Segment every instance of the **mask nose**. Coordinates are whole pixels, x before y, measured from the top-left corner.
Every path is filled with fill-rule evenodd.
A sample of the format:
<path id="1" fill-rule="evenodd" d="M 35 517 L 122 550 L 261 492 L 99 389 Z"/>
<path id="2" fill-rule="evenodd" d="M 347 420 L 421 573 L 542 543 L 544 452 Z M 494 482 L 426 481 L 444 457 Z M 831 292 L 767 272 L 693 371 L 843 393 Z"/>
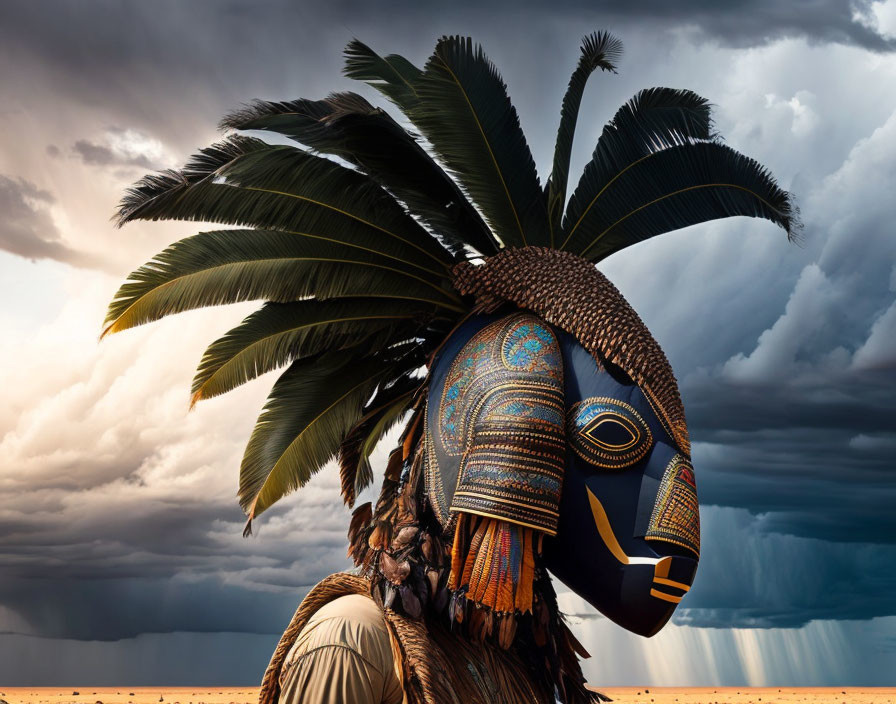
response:
<path id="1" fill-rule="evenodd" d="M 679 454 L 675 454 L 665 469 L 657 493 L 653 509 L 644 538 L 650 541 L 665 542 L 685 549 L 699 558 L 700 540 L 699 507 L 693 468 L 688 460 Z M 654 546 L 659 553 L 665 552 L 660 546 Z"/>

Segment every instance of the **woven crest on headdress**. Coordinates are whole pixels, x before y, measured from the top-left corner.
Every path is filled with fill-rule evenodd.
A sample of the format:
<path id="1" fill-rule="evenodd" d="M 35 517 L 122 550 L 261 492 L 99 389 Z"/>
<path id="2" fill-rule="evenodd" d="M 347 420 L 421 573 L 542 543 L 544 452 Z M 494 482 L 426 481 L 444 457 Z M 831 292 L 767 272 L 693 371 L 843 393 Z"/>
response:
<path id="1" fill-rule="evenodd" d="M 605 360 L 620 367 L 640 386 L 682 451 L 690 456 L 690 444 L 681 397 L 671 366 L 663 351 L 641 319 L 615 286 L 590 262 L 571 253 L 549 248 L 533 247 L 504 249 L 478 266 L 466 261 L 453 268 L 454 285 L 459 293 L 475 297 L 477 311 L 489 312 L 508 302 L 535 313 L 548 322 L 571 334 L 600 364 Z"/>

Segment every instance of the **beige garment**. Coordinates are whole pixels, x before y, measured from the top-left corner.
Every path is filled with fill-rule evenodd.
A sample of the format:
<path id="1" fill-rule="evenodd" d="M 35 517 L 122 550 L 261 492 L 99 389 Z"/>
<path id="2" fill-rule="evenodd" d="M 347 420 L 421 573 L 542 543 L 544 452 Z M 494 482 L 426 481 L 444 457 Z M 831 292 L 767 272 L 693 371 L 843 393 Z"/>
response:
<path id="1" fill-rule="evenodd" d="M 402 687 L 396 671 L 390 636 L 381 610 L 368 596 L 351 594 L 332 600 L 315 612 L 299 634 L 284 663 L 280 676 L 280 704 L 401 704 L 403 697 Z"/>

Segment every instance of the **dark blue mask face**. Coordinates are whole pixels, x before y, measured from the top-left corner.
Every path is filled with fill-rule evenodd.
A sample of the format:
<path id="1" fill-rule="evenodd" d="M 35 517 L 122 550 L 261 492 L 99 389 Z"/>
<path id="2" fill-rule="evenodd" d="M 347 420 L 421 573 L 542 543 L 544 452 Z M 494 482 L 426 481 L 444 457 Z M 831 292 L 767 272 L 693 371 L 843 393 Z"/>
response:
<path id="1" fill-rule="evenodd" d="M 590 354 L 570 335 L 558 331 L 563 357 L 569 453 L 564 478 L 557 536 L 546 540 L 544 552 L 547 567 L 568 587 L 616 623 L 640 635 L 651 636 L 665 624 L 694 579 L 699 551 L 699 517 L 692 469 L 640 388 L 618 369 L 600 369 Z"/>
<path id="2" fill-rule="evenodd" d="M 559 464 L 563 466 L 555 536 L 545 539 L 543 554 L 546 566 L 563 583 L 613 621 L 632 631 L 649 637 L 662 628 L 693 581 L 699 553 L 699 520 L 693 470 L 641 389 L 617 368 L 602 369 L 574 337 L 543 324 L 542 337 L 527 338 L 520 349 L 545 353 L 542 360 L 556 371 L 548 376 L 557 380 L 556 403 L 541 397 L 543 419 L 556 417 L 560 446 Z M 453 388 L 449 371 L 469 358 L 490 323 L 502 320 L 502 316 L 478 316 L 464 323 L 438 354 L 431 369 L 427 432 L 434 438 L 440 432 L 438 410 L 453 409 Z M 432 461 L 427 476 L 427 492 L 439 518 L 447 525 L 456 487 L 463 481 L 462 460 L 442 451 L 442 443 L 435 441 L 427 449 Z M 539 495 L 544 476 L 539 481 L 523 478 L 517 487 L 526 502 Z M 521 401 L 531 393 L 523 390 L 527 383 L 543 383 L 547 376 L 515 377 Z M 479 380 L 489 386 L 488 365 L 478 367 Z M 479 389 L 483 397 L 499 392 L 497 380 L 494 391 Z M 527 331 L 537 328 L 529 319 Z M 493 513 L 515 522 L 515 517 Z M 563 450 L 563 427 L 565 423 L 565 454 Z M 502 460 L 498 456 L 492 464 L 497 467 Z"/>

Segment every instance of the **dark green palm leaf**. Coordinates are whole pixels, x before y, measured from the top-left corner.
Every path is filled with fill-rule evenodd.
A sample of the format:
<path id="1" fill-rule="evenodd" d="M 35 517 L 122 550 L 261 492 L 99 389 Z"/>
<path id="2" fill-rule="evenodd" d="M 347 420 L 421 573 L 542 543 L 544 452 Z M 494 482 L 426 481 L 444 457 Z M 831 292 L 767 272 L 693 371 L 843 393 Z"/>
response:
<path id="1" fill-rule="evenodd" d="M 389 385 L 378 390 L 375 396 L 367 406 L 361 419 L 348 434 L 340 446 L 338 454 L 343 499 L 348 506 L 352 507 L 358 494 L 369 485 L 373 477 L 373 472 L 369 462 L 370 455 L 384 435 L 399 421 L 410 406 L 414 393 L 420 388 L 421 380 L 415 377 L 412 370 Z"/>
<path id="2" fill-rule="evenodd" d="M 792 240 L 800 228 L 798 213 L 790 194 L 779 187 L 767 169 L 755 161 L 718 142 L 698 142 L 671 147 L 655 153 L 630 168 L 608 188 L 584 217 L 576 242 L 582 244 L 572 251 L 595 262 L 632 244 L 663 233 L 710 220 L 738 215 L 765 218 L 784 228 Z"/>
<path id="3" fill-rule="evenodd" d="M 438 43 L 416 85 L 419 100 L 410 113 L 411 120 L 432 145 L 441 160 L 457 178 L 483 214 L 497 237 L 507 246 L 549 245 L 546 210 L 534 162 L 522 131 L 516 111 L 509 99 L 504 82 L 481 48 L 468 38 L 444 37 Z"/>
<path id="4" fill-rule="evenodd" d="M 590 162 L 586 166 L 581 178 L 568 204 L 563 222 L 563 238 L 559 248 L 576 252 L 587 237 L 580 230 L 589 211 L 614 180 L 642 159 L 660 150 L 691 140 L 706 140 L 715 139 L 712 129 L 710 105 L 707 100 L 690 91 L 659 87 L 640 91 L 622 106 L 603 130 Z"/>
<path id="5" fill-rule="evenodd" d="M 258 101 L 227 117 L 221 123 L 222 128 L 267 130 L 286 135 L 315 150 L 340 157 L 357 167 L 407 205 L 410 212 L 426 224 L 456 253 L 462 253 L 466 244 L 486 255 L 496 253 L 498 245 L 482 218 L 456 184 L 408 132 L 382 110 L 373 106 L 355 93 L 339 93 L 318 101 L 301 99 L 287 102 Z"/>
<path id="6" fill-rule="evenodd" d="M 128 189 L 121 201 L 115 218 L 119 226 L 135 219 L 160 219 L 165 216 L 154 214 L 157 208 L 156 201 L 166 199 L 166 195 L 173 193 L 176 197 L 191 186 L 204 180 L 222 166 L 250 151 L 270 146 L 258 139 L 241 135 L 237 135 L 202 149 L 191 157 L 183 168 L 178 170 L 170 169 L 147 175 Z"/>
<path id="7" fill-rule="evenodd" d="M 284 495 L 305 484 L 316 471 L 337 454 L 339 447 L 364 414 L 365 404 L 379 387 L 390 387 L 425 363 L 424 351 L 416 340 L 408 340 L 370 356 L 359 356 L 355 349 L 297 360 L 281 375 L 268 398 L 247 446 L 241 466 L 239 496 L 241 505 L 249 516 L 248 531 L 254 518 Z"/>
<path id="8" fill-rule="evenodd" d="M 615 63 L 622 54 L 622 42 L 607 32 L 596 32 L 583 38 L 580 60 L 570 79 L 568 87 L 562 103 L 561 118 L 555 145 L 553 167 L 547 186 L 547 206 L 552 247 L 555 234 L 559 234 L 566 197 L 570 160 L 577 120 L 584 90 L 589 77 L 596 69 L 616 73 Z"/>
<path id="9" fill-rule="evenodd" d="M 416 84 L 422 71 L 402 56 L 393 54 L 381 57 L 366 45 L 356 39 L 348 44 L 344 51 L 345 59 L 344 74 L 350 78 L 363 81 L 374 87 L 390 99 L 406 114 L 416 105 L 418 99 Z"/>
<path id="10" fill-rule="evenodd" d="M 121 206 L 120 223 L 136 219 L 177 219 L 269 228 L 315 235 L 359 246 L 386 255 L 436 276 L 445 276 L 452 256 L 384 190 L 366 176 L 327 159 L 285 145 L 269 145 L 262 141 L 234 135 L 228 141 L 202 151 L 192 159 L 182 171 L 147 176 L 131 190 Z"/>
<path id="11" fill-rule="evenodd" d="M 437 309 L 432 304 L 370 299 L 336 299 L 323 301 L 306 300 L 289 303 L 267 303 L 211 345 L 204 354 L 193 381 L 192 403 L 221 394 L 264 373 L 286 365 L 294 360 L 327 351 L 353 347 L 363 342 L 365 353 L 375 352 L 397 338 L 404 339 L 415 323 L 434 316 Z"/>
<path id="12" fill-rule="evenodd" d="M 109 307 L 104 334 L 116 332 L 172 314 L 195 308 L 259 299 L 286 303 L 308 297 L 327 298 L 363 296 L 421 302 L 456 311 L 464 310 L 454 294 L 427 279 L 396 268 L 392 259 L 354 248 L 290 233 L 260 230 L 221 230 L 202 233 L 178 241 L 132 274 L 120 288 Z"/>
<path id="13" fill-rule="evenodd" d="M 330 353 L 321 358 L 298 359 L 284 372 L 274 386 L 250 438 L 241 464 L 239 490 L 240 505 L 252 520 L 286 494 L 302 486 L 328 461 L 334 456 L 344 438 L 361 417 L 364 404 L 390 370 L 377 358 L 360 361 L 349 351 L 339 353 Z"/>

